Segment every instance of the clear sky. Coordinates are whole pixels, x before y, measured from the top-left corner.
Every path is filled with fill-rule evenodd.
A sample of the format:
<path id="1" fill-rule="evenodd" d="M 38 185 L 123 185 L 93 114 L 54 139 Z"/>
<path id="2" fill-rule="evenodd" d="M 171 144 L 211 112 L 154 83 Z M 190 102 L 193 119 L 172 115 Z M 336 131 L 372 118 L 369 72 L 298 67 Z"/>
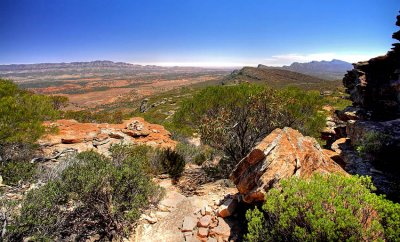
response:
<path id="1" fill-rule="evenodd" d="M 262 64 L 275 65 L 289 64 L 294 61 L 328 60 L 335 58 L 353 62 L 385 53 L 394 41 L 390 36 L 396 31 L 395 20 L 400 8 L 400 0 L 128 0 L 0 0 L 0 64 L 104 60 L 121 61 L 132 63 L 169 65 L 236 66 Z"/>

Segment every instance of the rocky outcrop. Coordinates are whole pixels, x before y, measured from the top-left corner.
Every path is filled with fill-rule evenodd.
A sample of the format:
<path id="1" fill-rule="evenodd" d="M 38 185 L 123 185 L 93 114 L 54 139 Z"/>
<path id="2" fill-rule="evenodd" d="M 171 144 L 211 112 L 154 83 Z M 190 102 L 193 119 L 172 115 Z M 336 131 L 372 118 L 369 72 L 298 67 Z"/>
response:
<path id="1" fill-rule="evenodd" d="M 58 120 L 54 122 L 46 122 L 44 126 L 57 128 L 58 132 L 44 136 L 38 142 L 45 156 L 50 157 L 57 153 L 61 153 L 66 149 L 80 152 L 90 150 L 95 150 L 100 153 L 105 155 L 109 155 L 108 149 L 114 144 L 141 144 L 165 148 L 174 148 L 177 143 L 170 138 L 171 134 L 162 126 L 145 122 L 143 118 L 133 118 L 126 120 L 121 124 L 112 124 L 80 123 L 74 120 Z"/>
<path id="2" fill-rule="evenodd" d="M 400 43 L 395 43 L 393 48 L 386 55 L 374 58 L 367 61 L 354 64 L 354 69 L 348 72 L 344 78 L 343 83 L 353 103 L 351 107 L 348 107 L 344 110 L 336 112 L 337 116 L 346 123 L 346 129 L 347 139 L 340 139 L 332 143 L 331 148 L 337 152 L 344 161 L 346 171 L 352 174 L 366 175 L 371 176 L 374 184 L 378 190 L 395 199 L 400 201 L 400 194 L 398 190 L 400 182 L 398 175 L 400 171 L 400 165 L 397 160 L 400 155 Z M 393 39 L 400 40 L 400 30 L 393 34 Z M 398 15 L 396 24 L 400 27 L 400 15 Z"/>
<path id="3" fill-rule="evenodd" d="M 347 173 L 325 153 L 314 138 L 304 136 L 296 130 L 287 127 L 283 129 L 276 129 L 270 134 L 245 157 L 237 165 L 230 176 L 236 185 L 245 202 L 262 201 L 267 191 L 276 185 L 282 179 L 294 176 L 305 178 L 309 177 L 314 173 L 336 173 L 345 174 Z"/>
<path id="4" fill-rule="evenodd" d="M 393 49 L 384 56 L 373 58 L 368 61 L 353 64 L 354 68 L 346 74 L 343 80 L 343 84 L 347 88 L 346 92 L 349 93 L 354 106 L 362 108 L 369 112 L 371 119 L 378 120 L 388 120 L 395 119 L 400 117 L 400 43 L 395 43 Z M 400 31 L 393 34 L 393 38 L 400 41 Z M 396 25 L 400 27 L 400 15 L 398 15 Z"/>
<path id="5" fill-rule="evenodd" d="M 330 147 L 331 144 L 336 140 L 343 137 L 346 137 L 346 123 L 339 118 L 333 107 L 329 105 L 324 105 L 323 109 L 327 115 L 326 120 L 326 127 L 321 131 L 321 135 L 320 137 L 321 139 L 326 141 L 326 147 Z"/>

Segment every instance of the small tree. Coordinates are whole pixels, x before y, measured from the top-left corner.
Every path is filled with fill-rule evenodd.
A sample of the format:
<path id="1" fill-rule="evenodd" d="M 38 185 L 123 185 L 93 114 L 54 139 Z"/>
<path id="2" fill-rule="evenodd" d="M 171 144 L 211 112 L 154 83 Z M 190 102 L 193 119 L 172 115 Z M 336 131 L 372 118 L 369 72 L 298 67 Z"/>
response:
<path id="1" fill-rule="evenodd" d="M 19 89 L 15 84 L 10 81 L 2 80 L 0 78 L 0 143 L 31 143 L 35 141 L 46 131 L 42 124 L 43 121 L 55 118 L 57 116 L 57 112 L 53 107 L 52 101 L 49 97 L 38 95 Z"/>
<path id="2" fill-rule="evenodd" d="M 50 96 L 51 100 L 52 100 L 54 109 L 59 110 L 62 108 L 66 107 L 68 105 L 68 101 L 69 101 L 68 97 L 64 96 Z"/>
<path id="3" fill-rule="evenodd" d="M 199 127 L 201 136 L 203 141 L 211 146 L 221 150 L 232 160 L 234 164 L 247 155 L 256 144 L 274 129 L 280 126 L 280 121 L 282 117 L 280 110 L 280 106 L 275 92 L 271 89 L 266 89 L 261 93 L 247 97 L 242 103 L 238 103 L 223 107 L 214 107 L 208 110 L 202 119 Z"/>

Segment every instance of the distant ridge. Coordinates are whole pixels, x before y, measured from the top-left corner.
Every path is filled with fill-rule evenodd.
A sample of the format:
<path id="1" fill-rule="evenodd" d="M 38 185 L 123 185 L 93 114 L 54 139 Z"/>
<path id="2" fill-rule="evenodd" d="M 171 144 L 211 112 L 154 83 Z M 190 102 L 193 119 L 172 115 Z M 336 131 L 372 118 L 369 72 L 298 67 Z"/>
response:
<path id="1" fill-rule="evenodd" d="M 245 67 L 239 70 L 233 71 L 223 82 L 227 84 L 232 83 L 244 83 L 242 82 L 261 83 L 266 84 L 272 87 L 278 88 L 288 86 L 297 86 L 306 89 L 322 90 L 323 89 L 330 89 L 337 86 L 341 84 L 341 82 L 332 81 L 288 70 L 281 68 L 268 67 L 263 65 L 259 65 L 258 67 Z"/>
<path id="2" fill-rule="evenodd" d="M 133 64 L 121 62 L 116 62 L 105 60 L 97 60 L 95 61 L 85 62 L 55 63 L 49 63 L 27 64 L 18 64 L 0 65 L 0 71 L 12 71 L 33 70 L 45 70 L 54 69 L 77 68 L 139 68 L 145 66 Z M 145 67 L 150 67 L 149 65 Z"/>
<path id="3" fill-rule="evenodd" d="M 56 63 L 48 63 L 26 64 L 16 64 L 0 65 L 0 72 L 6 73 L 19 72 L 29 72 L 33 71 L 38 72 L 45 72 L 49 71 L 52 72 L 62 70 L 94 70 L 96 71 L 101 70 L 125 70 L 129 71 L 142 70 L 175 70 L 200 70 L 213 69 L 215 68 L 177 66 L 171 67 L 152 65 L 147 65 L 133 64 L 122 62 L 115 62 L 107 60 L 97 60 L 95 61 L 82 62 Z"/>
<path id="4" fill-rule="evenodd" d="M 343 78 L 347 71 L 353 68 L 352 64 L 341 60 L 334 59 L 330 61 L 312 61 L 307 63 L 303 63 L 295 62 L 288 66 L 278 67 L 273 67 L 276 68 L 281 69 L 298 72 L 303 74 L 315 76 L 323 79 L 332 80 L 338 80 Z M 259 64 L 259 67 L 262 68 L 271 68 L 271 67 Z"/>

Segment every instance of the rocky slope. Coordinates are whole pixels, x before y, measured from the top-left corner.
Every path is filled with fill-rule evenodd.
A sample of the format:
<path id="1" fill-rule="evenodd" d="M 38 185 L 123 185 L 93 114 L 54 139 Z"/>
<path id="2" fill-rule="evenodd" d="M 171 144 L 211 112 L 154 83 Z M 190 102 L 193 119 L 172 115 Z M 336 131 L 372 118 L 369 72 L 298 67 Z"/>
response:
<path id="1" fill-rule="evenodd" d="M 288 66 L 278 67 L 280 69 L 292 71 L 304 74 L 313 76 L 324 79 L 331 80 L 341 80 L 348 70 L 352 69 L 352 64 L 341 60 L 334 59 L 330 61 L 312 61 L 307 63 L 303 63 L 295 62 Z M 272 68 L 264 65 L 259 65 L 259 67 L 268 68 Z"/>
<path id="2" fill-rule="evenodd" d="M 305 178 L 309 177 L 314 173 L 335 173 L 346 174 L 346 172 L 327 155 L 319 145 L 316 140 L 310 137 L 306 137 L 296 130 L 289 128 L 275 130 L 264 139 L 243 159 L 239 162 L 231 174 L 230 177 L 236 185 L 245 202 L 251 203 L 251 202 L 264 200 L 266 192 L 271 188 L 277 185 L 280 180 L 294 176 Z"/>
<path id="3" fill-rule="evenodd" d="M 293 71 L 282 69 L 283 68 L 267 67 L 260 64 L 257 68 L 253 67 L 245 67 L 240 70 L 236 70 L 224 79 L 223 83 L 238 83 L 247 82 L 267 84 L 268 85 L 275 88 L 279 88 L 287 86 L 296 86 L 300 87 L 304 89 L 322 90 L 331 90 L 335 88 L 340 85 L 337 81 L 333 81 L 327 80 Z"/>

